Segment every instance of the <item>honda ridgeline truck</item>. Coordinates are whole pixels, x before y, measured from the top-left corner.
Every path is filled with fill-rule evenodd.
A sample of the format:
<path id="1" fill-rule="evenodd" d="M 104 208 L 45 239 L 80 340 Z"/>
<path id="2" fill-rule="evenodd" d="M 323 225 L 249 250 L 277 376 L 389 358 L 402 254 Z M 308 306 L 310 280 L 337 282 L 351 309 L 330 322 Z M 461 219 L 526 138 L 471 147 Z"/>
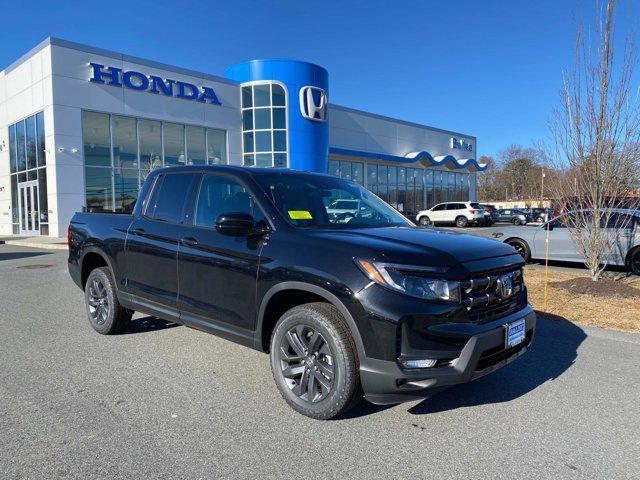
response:
<path id="1" fill-rule="evenodd" d="M 84 291 L 88 321 L 99 334 L 112 334 L 124 329 L 135 311 L 204 331 L 268 353 L 278 392 L 294 410 L 316 419 L 328 419 L 347 411 L 363 397 L 374 404 L 388 404 L 424 398 L 440 387 L 468 382 L 504 366 L 525 352 L 533 340 L 536 320 L 523 279 L 523 259 L 511 246 L 486 239 L 428 227 L 420 229 L 376 196 L 355 183 L 331 176 L 286 170 L 217 166 L 171 167 L 154 171 L 146 179 L 132 213 L 77 213 L 70 223 L 68 268 L 74 282 Z M 330 216 L 327 211 L 338 199 L 351 200 L 354 207 Z M 229 358 L 241 369 L 244 362 Z"/>

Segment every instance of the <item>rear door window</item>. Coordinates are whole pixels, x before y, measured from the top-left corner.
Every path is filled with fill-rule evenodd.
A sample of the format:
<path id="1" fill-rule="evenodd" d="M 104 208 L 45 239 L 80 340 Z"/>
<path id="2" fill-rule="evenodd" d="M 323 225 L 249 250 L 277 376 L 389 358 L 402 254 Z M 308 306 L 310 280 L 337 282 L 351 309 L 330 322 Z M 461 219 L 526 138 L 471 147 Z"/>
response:
<path id="1" fill-rule="evenodd" d="M 184 209 L 186 202 L 190 196 L 191 187 L 197 174 L 193 173 L 173 173 L 162 175 L 156 182 L 146 214 L 149 217 L 159 221 L 174 223 L 179 223 L 182 221 Z"/>

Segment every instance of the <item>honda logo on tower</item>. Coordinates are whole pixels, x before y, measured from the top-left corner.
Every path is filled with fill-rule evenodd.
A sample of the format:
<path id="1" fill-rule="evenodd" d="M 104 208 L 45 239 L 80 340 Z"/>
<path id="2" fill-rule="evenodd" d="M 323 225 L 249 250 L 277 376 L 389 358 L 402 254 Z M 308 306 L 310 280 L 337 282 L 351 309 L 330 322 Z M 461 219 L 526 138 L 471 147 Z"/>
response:
<path id="1" fill-rule="evenodd" d="M 326 110 L 328 101 L 327 92 L 321 88 L 310 86 L 305 86 L 300 89 L 299 96 L 301 113 L 303 117 L 313 121 L 324 122 L 326 119 Z"/>

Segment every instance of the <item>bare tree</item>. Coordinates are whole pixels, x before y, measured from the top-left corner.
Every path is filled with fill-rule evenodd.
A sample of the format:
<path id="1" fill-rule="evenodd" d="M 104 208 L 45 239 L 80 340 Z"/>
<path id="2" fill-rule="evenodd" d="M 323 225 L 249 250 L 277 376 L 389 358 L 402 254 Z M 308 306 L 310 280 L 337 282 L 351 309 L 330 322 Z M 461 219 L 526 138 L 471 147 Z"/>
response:
<path id="1" fill-rule="evenodd" d="M 638 99 L 639 91 L 632 85 L 636 63 L 635 46 L 632 35 L 626 35 L 623 51 L 618 61 L 614 44 L 616 32 L 616 0 L 608 0 L 605 8 L 598 8 L 598 19 L 592 39 L 588 38 L 583 27 L 577 28 L 574 65 L 565 73 L 560 104 L 553 112 L 550 122 L 556 168 L 562 171 L 561 181 L 557 183 L 555 197 L 562 197 L 567 210 L 573 210 L 572 214 L 567 216 L 567 226 L 575 247 L 582 256 L 593 280 L 599 279 L 607 263 L 607 256 L 617 238 L 606 230 L 613 214 L 611 208 L 627 207 L 630 200 L 628 196 L 638 178 L 640 150 L 640 107 Z"/>

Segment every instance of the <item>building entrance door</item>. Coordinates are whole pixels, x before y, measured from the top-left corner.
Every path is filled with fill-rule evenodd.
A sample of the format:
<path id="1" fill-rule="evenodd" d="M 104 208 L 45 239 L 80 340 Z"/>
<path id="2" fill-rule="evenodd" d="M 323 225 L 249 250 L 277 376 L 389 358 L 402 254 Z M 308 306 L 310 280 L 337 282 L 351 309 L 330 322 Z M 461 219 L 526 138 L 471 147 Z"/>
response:
<path id="1" fill-rule="evenodd" d="M 30 181 L 18 184 L 18 197 L 19 205 L 20 227 L 20 234 L 32 236 L 40 234 L 39 215 L 39 205 L 37 180 Z"/>

